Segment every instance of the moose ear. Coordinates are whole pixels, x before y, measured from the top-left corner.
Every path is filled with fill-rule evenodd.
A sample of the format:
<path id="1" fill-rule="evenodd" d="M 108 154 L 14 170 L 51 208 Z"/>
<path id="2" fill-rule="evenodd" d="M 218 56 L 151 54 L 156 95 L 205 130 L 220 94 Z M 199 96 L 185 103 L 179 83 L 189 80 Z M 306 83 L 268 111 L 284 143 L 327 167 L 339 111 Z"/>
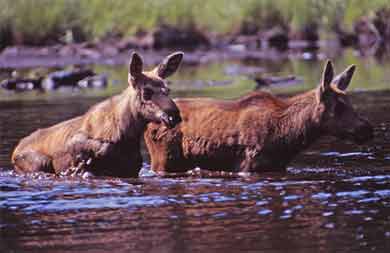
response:
<path id="1" fill-rule="evenodd" d="M 325 96 L 331 89 L 331 84 L 333 79 L 334 73 L 333 66 L 330 60 L 329 59 L 326 63 L 326 64 L 323 71 L 321 83 L 320 83 L 318 88 L 317 89 L 317 99 L 319 102 L 323 101 L 323 100 Z"/>
<path id="2" fill-rule="evenodd" d="M 355 65 L 352 65 L 350 66 L 344 70 L 344 71 L 334 78 L 332 82 L 337 85 L 337 88 L 344 91 L 345 90 L 346 90 L 350 83 L 356 67 Z"/>
<path id="3" fill-rule="evenodd" d="M 136 79 L 142 75 L 143 65 L 143 61 L 140 55 L 135 52 L 134 52 L 131 57 L 129 65 L 129 71 L 128 75 L 129 79 L 129 83 L 133 83 Z"/>
<path id="4" fill-rule="evenodd" d="M 181 62 L 183 58 L 184 53 L 182 52 L 176 52 L 168 56 L 156 67 L 155 71 L 158 76 L 164 79 L 170 76 L 177 71 L 178 67 L 179 67 Z"/>
<path id="5" fill-rule="evenodd" d="M 330 89 L 334 74 L 334 71 L 332 62 L 329 59 L 326 63 L 323 73 L 322 78 L 321 84 L 321 88 L 324 92 Z"/>

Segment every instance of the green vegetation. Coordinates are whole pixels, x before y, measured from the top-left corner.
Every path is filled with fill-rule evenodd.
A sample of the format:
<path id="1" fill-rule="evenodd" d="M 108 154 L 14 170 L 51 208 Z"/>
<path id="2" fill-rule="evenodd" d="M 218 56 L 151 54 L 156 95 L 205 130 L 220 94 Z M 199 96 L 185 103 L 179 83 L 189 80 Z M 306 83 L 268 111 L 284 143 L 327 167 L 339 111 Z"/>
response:
<path id="1" fill-rule="evenodd" d="M 0 0 L 0 45 L 12 43 L 39 44 L 62 41 L 81 41 L 104 37 L 110 34 L 130 35 L 139 30 L 148 30 L 162 23 L 170 24 L 183 27 L 195 25 L 201 29 L 222 34 L 233 32 L 240 28 L 242 24 L 249 23 L 260 29 L 264 29 L 275 26 L 286 27 L 297 30 L 309 24 L 317 24 L 323 30 L 329 30 L 336 22 L 349 29 L 355 20 L 363 15 L 373 15 L 375 11 L 389 5 L 388 0 L 247 0 L 236 1 L 232 0 L 115 0 L 54 0 Z"/>

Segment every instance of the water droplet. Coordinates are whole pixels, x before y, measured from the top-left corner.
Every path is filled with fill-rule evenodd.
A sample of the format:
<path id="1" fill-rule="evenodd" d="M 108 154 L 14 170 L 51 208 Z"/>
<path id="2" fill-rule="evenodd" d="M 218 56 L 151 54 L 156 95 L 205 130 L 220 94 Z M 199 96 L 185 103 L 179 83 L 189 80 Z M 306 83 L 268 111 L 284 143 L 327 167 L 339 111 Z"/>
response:
<path id="1" fill-rule="evenodd" d="M 257 201 L 255 205 L 260 206 L 260 205 L 264 205 L 268 204 L 268 201 Z"/>
<path id="2" fill-rule="evenodd" d="M 225 212 L 220 212 L 213 215 L 213 216 L 217 218 L 222 218 L 227 216 L 227 213 Z"/>
<path id="3" fill-rule="evenodd" d="M 325 217 L 326 217 L 330 216 L 334 214 L 334 212 L 330 212 L 332 211 L 328 212 L 325 212 L 321 215 Z"/>
<path id="4" fill-rule="evenodd" d="M 301 198 L 300 196 L 296 195 L 287 195 L 289 196 L 285 196 L 284 199 L 285 200 L 295 200 Z"/>
<path id="5" fill-rule="evenodd" d="M 335 228 L 335 224 L 333 223 L 328 223 L 323 226 L 328 229 L 332 229 Z"/>
<path id="6" fill-rule="evenodd" d="M 272 211 L 268 209 L 263 209 L 257 212 L 259 215 L 267 215 L 271 213 L 272 213 Z"/>
<path id="7" fill-rule="evenodd" d="M 350 215 L 355 215 L 362 214 L 365 212 L 362 210 L 352 209 L 354 210 L 349 210 L 344 212 L 345 214 Z"/>
<path id="8" fill-rule="evenodd" d="M 359 234 L 358 235 L 357 234 L 355 238 L 357 239 L 355 240 L 360 240 L 364 238 L 364 234 Z"/>
<path id="9" fill-rule="evenodd" d="M 289 214 L 284 215 L 280 216 L 280 219 L 287 219 L 293 217 Z"/>

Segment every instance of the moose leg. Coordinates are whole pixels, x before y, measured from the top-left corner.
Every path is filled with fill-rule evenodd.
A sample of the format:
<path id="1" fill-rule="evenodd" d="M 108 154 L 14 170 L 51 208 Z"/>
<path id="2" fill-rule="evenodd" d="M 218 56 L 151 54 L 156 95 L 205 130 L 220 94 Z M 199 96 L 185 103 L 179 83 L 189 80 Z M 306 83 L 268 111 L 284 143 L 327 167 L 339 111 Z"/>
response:
<path id="1" fill-rule="evenodd" d="M 138 177 L 142 166 L 142 157 L 140 153 L 141 152 L 137 152 L 129 154 L 124 152 L 120 152 L 122 153 L 117 155 L 114 158 L 115 161 L 109 161 L 109 165 L 108 163 L 106 170 L 107 168 L 109 170 L 105 171 L 105 175 L 124 178 L 134 178 Z"/>
<path id="2" fill-rule="evenodd" d="M 94 170 L 93 166 L 97 166 L 96 165 L 95 161 L 102 158 L 108 154 L 111 150 L 113 145 L 111 143 L 89 138 L 86 134 L 82 133 L 78 133 L 71 138 L 66 145 L 66 154 L 63 155 L 60 162 L 55 163 L 56 172 L 64 171 L 68 169 L 75 170 L 79 172 L 88 171 L 92 172 Z"/>
<path id="3" fill-rule="evenodd" d="M 52 160 L 50 157 L 39 152 L 33 151 L 27 151 L 25 152 L 20 153 L 15 157 L 14 162 L 14 166 L 17 171 L 30 172 L 36 172 L 40 171 L 47 172 L 54 172 L 54 170 L 52 164 Z"/>
<path id="4" fill-rule="evenodd" d="M 260 157 L 259 153 L 257 149 L 250 149 L 248 148 L 245 152 L 245 154 L 239 165 L 239 172 L 242 176 L 246 176 L 252 173 L 276 172 L 280 173 L 281 172 L 286 172 L 286 168 L 284 163 L 279 163 L 281 162 L 276 163 L 275 161 L 267 159 L 267 157 L 261 156 Z"/>
<path id="5" fill-rule="evenodd" d="M 112 147 L 112 143 L 106 141 L 89 138 L 88 136 L 82 133 L 79 133 L 72 137 L 70 141 L 69 141 L 67 145 L 69 149 L 73 152 L 77 153 L 78 152 L 91 153 L 96 157 L 101 157 L 106 155 L 111 151 Z"/>
<path id="6" fill-rule="evenodd" d="M 252 172 L 259 166 L 258 161 L 259 161 L 257 149 L 253 148 L 246 148 L 243 159 L 241 161 L 239 165 L 239 173 L 243 174 L 244 175 L 248 173 Z"/>

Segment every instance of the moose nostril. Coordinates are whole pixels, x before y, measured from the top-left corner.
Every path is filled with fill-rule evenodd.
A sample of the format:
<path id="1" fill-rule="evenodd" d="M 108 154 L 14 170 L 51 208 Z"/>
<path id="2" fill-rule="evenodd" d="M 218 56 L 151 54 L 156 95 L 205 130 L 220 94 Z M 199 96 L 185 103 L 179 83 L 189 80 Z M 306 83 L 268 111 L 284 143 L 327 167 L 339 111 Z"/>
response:
<path id="1" fill-rule="evenodd" d="M 173 110 L 172 111 L 163 113 L 160 117 L 161 121 L 167 126 L 170 128 L 172 128 L 174 127 L 182 121 L 179 111 Z"/>
<path id="2" fill-rule="evenodd" d="M 169 118 L 172 122 L 176 123 L 176 124 L 181 122 L 181 117 L 179 111 L 175 111 L 177 110 L 173 111 L 170 113 L 169 114 Z"/>
<path id="3" fill-rule="evenodd" d="M 177 111 L 179 110 L 175 111 L 174 116 L 176 121 L 179 123 L 183 120 L 182 119 L 179 111 Z"/>

